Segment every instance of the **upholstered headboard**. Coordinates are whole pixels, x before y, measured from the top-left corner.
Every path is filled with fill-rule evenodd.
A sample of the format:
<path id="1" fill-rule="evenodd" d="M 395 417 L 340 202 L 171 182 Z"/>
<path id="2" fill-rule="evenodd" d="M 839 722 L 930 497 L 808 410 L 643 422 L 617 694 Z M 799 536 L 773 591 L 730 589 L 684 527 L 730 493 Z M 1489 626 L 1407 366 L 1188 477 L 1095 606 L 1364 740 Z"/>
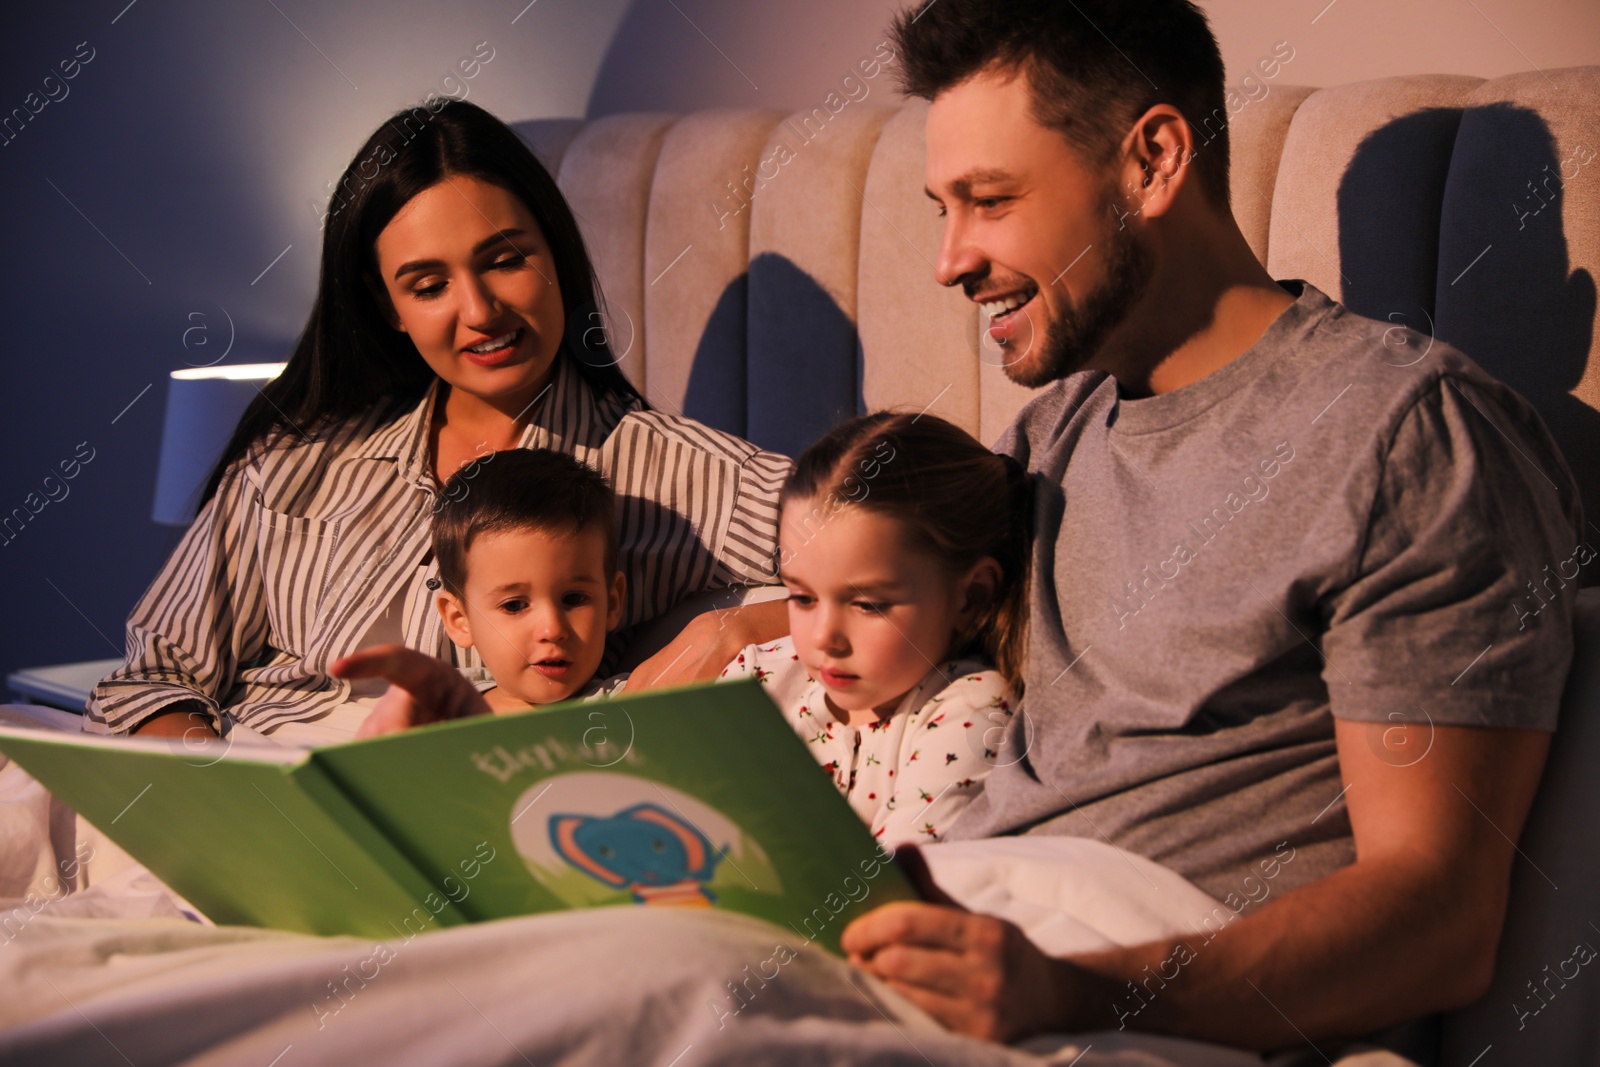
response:
<path id="1" fill-rule="evenodd" d="M 929 408 L 993 442 L 1029 393 L 1006 380 L 970 301 L 932 280 L 941 224 L 923 194 L 923 104 L 914 100 L 894 109 L 848 105 L 836 114 L 726 111 L 533 121 L 518 127 L 550 166 L 581 219 L 610 313 L 591 325 L 608 329 L 625 371 L 652 401 L 793 455 L 841 417 L 880 407 Z M 1534 401 L 1559 439 L 1593 513 L 1600 512 L 1600 374 L 1594 332 L 1600 251 L 1600 66 L 1479 79 L 1455 76 L 1402 77 L 1319 89 L 1277 85 L 1232 116 L 1232 199 L 1245 234 L 1274 276 L 1305 278 L 1357 310 L 1449 340 Z M 1424 352 L 1399 343 L 1374 353 L 1372 373 L 1400 374 Z"/>

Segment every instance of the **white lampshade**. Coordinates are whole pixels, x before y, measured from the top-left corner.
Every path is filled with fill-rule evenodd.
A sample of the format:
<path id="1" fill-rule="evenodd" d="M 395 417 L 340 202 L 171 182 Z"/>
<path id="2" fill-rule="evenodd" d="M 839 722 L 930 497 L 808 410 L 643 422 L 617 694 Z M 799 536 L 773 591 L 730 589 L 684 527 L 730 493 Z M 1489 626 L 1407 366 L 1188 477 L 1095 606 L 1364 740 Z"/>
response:
<path id="1" fill-rule="evenodd" d="M 178 370 L 171 372 L 152 517 L 155 522 L 173 525 L 188 525 L 198 510 L 198 498 L 206 480 L 244 412 L 263 383 L 276 377 L 285 367 L 283 362 L 226 365 Z"/>

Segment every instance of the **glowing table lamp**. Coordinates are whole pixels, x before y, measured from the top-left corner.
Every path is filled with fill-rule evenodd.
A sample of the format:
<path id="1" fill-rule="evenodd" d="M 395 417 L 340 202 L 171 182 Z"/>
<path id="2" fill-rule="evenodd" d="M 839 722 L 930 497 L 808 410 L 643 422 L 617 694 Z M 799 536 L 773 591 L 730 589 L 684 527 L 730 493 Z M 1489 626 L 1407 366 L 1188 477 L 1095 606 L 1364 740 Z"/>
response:
<path id="1" fill-rule="evenodd" d="M 173 525 L 189 525 L 198 510 L 198 498 L 206 480 L 249 403 L 255 398 L 261 385 L 277 376 L 285 366 L 284 362 L 226 365 L 178 370 L 171 373 L 152 516 L 155 522 Z"/>

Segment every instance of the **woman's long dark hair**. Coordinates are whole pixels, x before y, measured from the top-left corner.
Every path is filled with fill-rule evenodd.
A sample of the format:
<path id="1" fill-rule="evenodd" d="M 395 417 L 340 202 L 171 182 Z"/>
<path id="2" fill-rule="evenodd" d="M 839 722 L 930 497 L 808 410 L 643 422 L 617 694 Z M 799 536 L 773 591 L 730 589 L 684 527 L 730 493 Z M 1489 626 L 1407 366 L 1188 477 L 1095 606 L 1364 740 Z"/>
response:
<path id="1" fill-rule="evenodd" d="M 285 433 L 313 435 L 386 402 L 418 402 L 436 376 L 407 335 L 389 326 L 373 292 L 377 279 L 375 243 L 379 234 L 410 199 L 452 175 L 474 177 L 510 191 L 524 203 L 536 219 L 554 259 L 567 325 L 561 348 L 595 391 L 643 399 L 616 365 L 603 330 L 584 326 L 600 310 L 598 285 L 574 216 L 549 172 L 511 128 L 477 105 L 452 100 L 399 112 L 370 136 L 340 178 L 326 216 L 318 291 L 309 319 L 282 374 L 264 386 L 245 412 L 206 484 L 200 503 L 210 500 L 227 468 L 254 445 Z"/>

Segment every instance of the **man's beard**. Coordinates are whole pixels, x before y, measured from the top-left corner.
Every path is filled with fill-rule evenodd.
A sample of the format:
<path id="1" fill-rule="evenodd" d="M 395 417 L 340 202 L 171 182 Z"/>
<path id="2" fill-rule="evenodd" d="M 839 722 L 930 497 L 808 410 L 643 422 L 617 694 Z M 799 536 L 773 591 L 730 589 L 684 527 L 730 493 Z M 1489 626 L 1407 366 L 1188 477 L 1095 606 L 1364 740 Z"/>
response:
<path id="1" fill-rule="evenodd" d="M 1007 361 L 1002 368 L 1009 378 L 1024 387 L 1037 388 L 1081 370 L 1101 349 L 1109 335 L 1122 324 L 1149 287 L 1154 265 L 1148 252 L 1126 225 L 1112 225 L 1102 243 L 1106 249 L 1106 275 L 1102 284 L 1085 296 L 1080 307 L 1064 309 L 1059 319 L 1050 324 L 1037 344 L 1036 354 Z M 1115 220 L 1114 188 L 1103 199 L 1101 210 Z"/>

